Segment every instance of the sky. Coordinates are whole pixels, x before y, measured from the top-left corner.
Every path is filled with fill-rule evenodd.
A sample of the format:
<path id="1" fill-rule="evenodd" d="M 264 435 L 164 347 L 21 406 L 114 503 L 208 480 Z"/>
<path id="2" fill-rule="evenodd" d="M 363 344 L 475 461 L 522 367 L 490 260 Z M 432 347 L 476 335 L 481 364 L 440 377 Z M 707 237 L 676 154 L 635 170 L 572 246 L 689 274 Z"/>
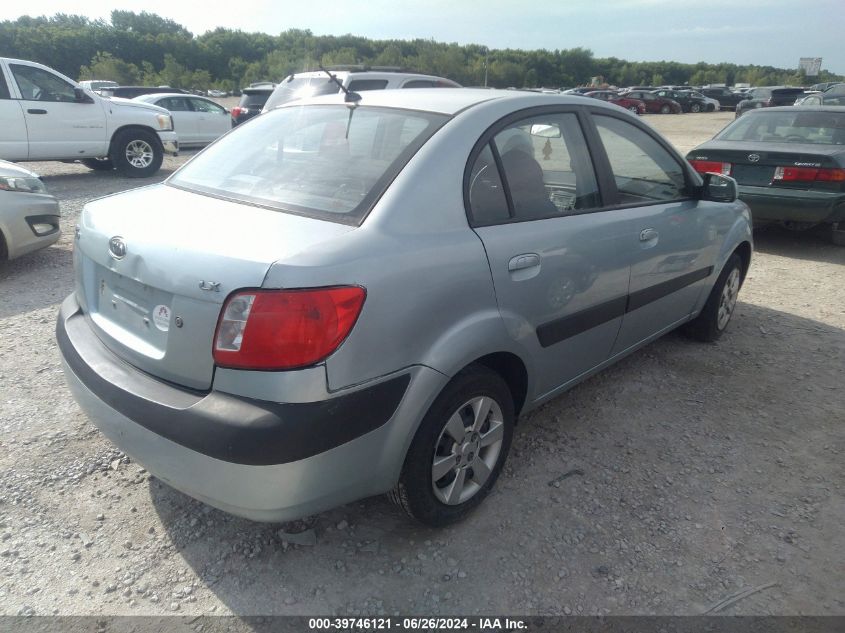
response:
<path id="1" fill-rule="evenodd" d="M 4 2 L 0 6 L 0 21 L 25 15 L 81 14 L 107 20 L 112 9 L 151 12 L 178 22 L 196 35 L 220 27 L 275 34 L 291 28 L 308 29 L 317 35 L 355 35 L 376 39 L 432 39 L 436 41 L 486 45 L 490 48 L 545 49 L 589 48 L 596 57 L 615 57 L 632 61 L 723 62 L 797 68 L 799 57 L 823 57 L 822 69 L 845 75 L 845 0 L 624 0 L 359 0 L 321 0 L 317 2 L 260 0 L 216 1 L 199 4 L 182 0 L 145 0 L 139 3 L 122 0 L 34 0 L 28 3 Z"/>

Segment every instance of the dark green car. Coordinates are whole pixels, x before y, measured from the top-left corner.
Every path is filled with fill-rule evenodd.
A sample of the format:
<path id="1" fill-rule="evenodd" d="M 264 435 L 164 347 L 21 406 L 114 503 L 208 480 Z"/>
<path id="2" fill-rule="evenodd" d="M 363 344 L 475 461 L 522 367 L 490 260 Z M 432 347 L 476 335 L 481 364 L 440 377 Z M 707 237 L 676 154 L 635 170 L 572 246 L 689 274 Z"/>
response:
<path id="1" fill-rule="evenodd" d="M 750 208 L 755 226 L 771 223 L 779 223 L 791 229 L 806 229 L 821 223 L 833 225 L 835 240 L 842 234 L 835 229 L 845 227 L 845 106 L 819 106 L 797 107 L 789 106 L 757 109 L 734 121 L 713 138 L 689 152 L 686 157 L 699 173 L 713 172 L 733 177 L 738 182 L 739 196 Z"/>

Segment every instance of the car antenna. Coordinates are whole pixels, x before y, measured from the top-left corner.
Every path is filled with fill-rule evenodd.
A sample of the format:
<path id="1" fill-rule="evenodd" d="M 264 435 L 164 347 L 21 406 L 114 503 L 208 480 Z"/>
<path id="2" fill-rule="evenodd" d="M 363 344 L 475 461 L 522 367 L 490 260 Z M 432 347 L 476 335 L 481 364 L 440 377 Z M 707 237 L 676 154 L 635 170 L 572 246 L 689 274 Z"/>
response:
<path id="1" fill-rule="evenodd" d="M 336 76 L 330 72 L 320 64 L 318 67 L 329 76 L 329 80 L 337 84 L 344 93 L 345 95 L 344 101 L 346 102 L 349 108 L 349 115 L 347 125 L 345 138 L 348 139 L 352 117 L 355 109 L 359 104 L 362 98 L 361 95 L 356 92 L 348 90 Z"/>

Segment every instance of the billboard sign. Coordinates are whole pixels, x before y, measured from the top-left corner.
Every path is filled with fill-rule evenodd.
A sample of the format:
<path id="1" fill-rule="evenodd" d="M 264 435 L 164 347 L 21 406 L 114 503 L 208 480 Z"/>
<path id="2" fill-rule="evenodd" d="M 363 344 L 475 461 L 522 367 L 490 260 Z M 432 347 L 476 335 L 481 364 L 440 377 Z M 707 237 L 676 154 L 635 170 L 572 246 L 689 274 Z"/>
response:
<path id="1" fill-rule="evenodd" d="M 799 61 L 799 69 L 804 71 L 805 76 L 810 77 L 816 77 L 819 75 L 822 61 L 822 58 L 818 57 L 802 57 Z"/>

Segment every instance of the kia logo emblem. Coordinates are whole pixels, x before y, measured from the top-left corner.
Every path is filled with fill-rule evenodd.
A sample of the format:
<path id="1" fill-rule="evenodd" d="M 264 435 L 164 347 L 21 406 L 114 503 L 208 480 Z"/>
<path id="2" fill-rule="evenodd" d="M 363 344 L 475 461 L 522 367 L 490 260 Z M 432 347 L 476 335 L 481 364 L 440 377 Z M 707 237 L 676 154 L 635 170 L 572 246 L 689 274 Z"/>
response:
<path id="1" fill-rule="evenodd" d="M 109 241 L 109 252 L 112 258 L 119 260 L 125 257 L 127 250 L 126 244 L 122 237 L 118 236 L 114 236 Z"/>
<path id="2" fill-rule="evenodd" d="M 748 155 L 748 160 L 755 163 L 759 161 L 760 159 L 760 155 L 755 153 L 753 153 Z"/>

